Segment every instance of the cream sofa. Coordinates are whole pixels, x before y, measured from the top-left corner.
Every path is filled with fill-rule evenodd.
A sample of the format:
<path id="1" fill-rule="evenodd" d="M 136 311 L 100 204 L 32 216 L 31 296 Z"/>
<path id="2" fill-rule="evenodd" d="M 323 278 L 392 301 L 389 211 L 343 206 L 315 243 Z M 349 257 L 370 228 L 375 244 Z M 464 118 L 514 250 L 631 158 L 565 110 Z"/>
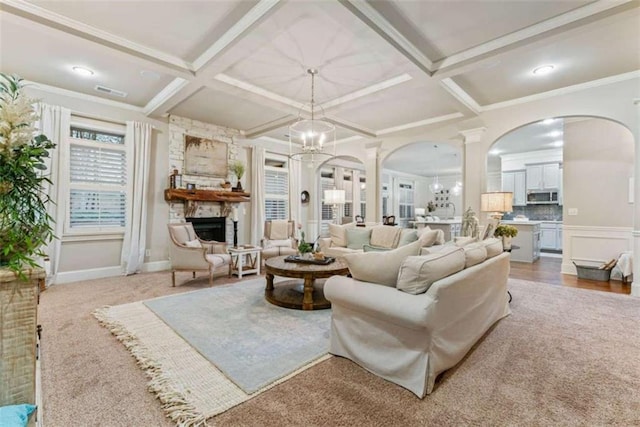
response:
<path id="1" fill-rule="evenodd" d="M 407 388 L 421 398 L 432 392 L 436 378 L 441 373 L 459 363 L 470 349 L 496 321 L 510 314 L 507 291 L 507 280 L 509 272 L 509 254 L 502 251 L 502 243 L 497 238 L 461 247 L 451 243 L 433 250 L 422 249 L 423 255 L 406 257 L 400 261 L 392 255 L 401 248 L 385 253 L 348 254 L 344 256 L 353 277 L 335 276 L 327 280 L 324 287 L 325 297 L 332 303 L 330 353 L 350 359 L 376 375 Z"/>
<path id="2" fill-rule="evenodd" d="M 421 239 L 423 247 L 444 244 L 444 233 L 440 230 L 431 230 L 427 228 L 422 230 L 408 229 L 385 225 L 367 223 L 366 227 L 357 227 L 355 222 L 343 225 L 329 224 L 330 237 L 318 239 L 320 250 L 325 256 L 338 257 L 353 253 L 361 253 L 365 251 L 385 251 L 405 245 Z"/>

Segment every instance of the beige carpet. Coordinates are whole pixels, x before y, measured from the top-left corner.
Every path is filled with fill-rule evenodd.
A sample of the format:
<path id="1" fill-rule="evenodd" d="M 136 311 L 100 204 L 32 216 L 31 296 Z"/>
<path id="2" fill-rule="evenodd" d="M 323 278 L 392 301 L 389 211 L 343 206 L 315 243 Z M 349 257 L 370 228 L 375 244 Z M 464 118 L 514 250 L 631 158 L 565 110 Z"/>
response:
<path id="1" fill-rule="evenodd" d="M 402 425 L 406 426 L 449 425 L 640 425 L 640 400 L 636 397 L 640 386 L 640 299 L 624 296 L 511 280 L 513 314 L 497 324 L 457 367 L 445 373 L 437 384 L 434 392 L 421 401 L 407 391 L 370 374 L 348 360 L 334 357 L 303 372 L 291 379 L 209 420 L 213 425 Z M 43 381 L 45 426 L 152 426 L 174 425 L 164 415 L 160 403 L 147 389 L 147 379 L 127 350 L 90 315 L 93 310 L 104 305 L 115 305 L 207 287 L 206 278 L 171 289 L 169 273 L 155 273 L 57 286 L 43 293 L 40 306 L 40 322 L 43 326 Z M 218 279 L 217 284 L 230 282 Z"/>

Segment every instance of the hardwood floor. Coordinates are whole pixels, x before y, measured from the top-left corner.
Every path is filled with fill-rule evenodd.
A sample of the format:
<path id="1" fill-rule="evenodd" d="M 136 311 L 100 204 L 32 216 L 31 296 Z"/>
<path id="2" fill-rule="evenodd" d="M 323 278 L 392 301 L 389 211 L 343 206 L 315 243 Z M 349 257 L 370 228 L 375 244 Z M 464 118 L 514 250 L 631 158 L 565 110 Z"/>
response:
<path id="1" fill-rule="evenodd" d="M 518 262 L 512 261 L 511 268 L 510 277 L 518 279 L 535 281 L 557 285 L 588 289 L 625 294 L 630 294 L 631 290 L 631 284 L 613 280 L 606 282 L 578 279 L 577 276 L 561 274 L 561 264 L 562 260 L 560 258 L 542 257 L 537 262 L 531 263 Z"/>

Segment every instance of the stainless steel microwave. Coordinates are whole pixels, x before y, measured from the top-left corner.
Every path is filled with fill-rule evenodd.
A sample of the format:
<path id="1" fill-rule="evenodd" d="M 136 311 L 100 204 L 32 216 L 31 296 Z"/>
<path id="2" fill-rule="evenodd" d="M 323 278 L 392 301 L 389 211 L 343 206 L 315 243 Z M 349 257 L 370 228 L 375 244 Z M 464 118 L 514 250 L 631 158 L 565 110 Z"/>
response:
<path id="1" fill-rule="evenodd" d="M 527 204 L 558 204 L 558 191 L 531 191 L 527 193 Z"/>

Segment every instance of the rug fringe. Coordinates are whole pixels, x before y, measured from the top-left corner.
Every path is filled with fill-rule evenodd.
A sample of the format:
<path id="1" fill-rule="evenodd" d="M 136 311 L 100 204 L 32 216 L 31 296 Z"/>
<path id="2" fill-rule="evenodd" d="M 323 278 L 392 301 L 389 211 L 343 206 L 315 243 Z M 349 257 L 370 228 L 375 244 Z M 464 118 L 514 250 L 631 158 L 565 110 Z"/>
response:
<path id="1" fill-rule="evenodd" d="M 135 335 L 131 333 L 118 321 L 109 315 L 110 305 L 94 310 L 93 314 L 100 324 L 107 328 L 130 352 L 134 357 L 139 365 L 150 379 L 148 383 L 148 390 L 155 394 L 162 403 L 162 407 L 168 417 L 177 423 L 181 427 L 203 427 L 208 426 L 205 416 L 186 400 L 183 393 L 172 386 L 170 378 L 164 372 L 160 363 L 152 358 L 148 350 Z"/>

